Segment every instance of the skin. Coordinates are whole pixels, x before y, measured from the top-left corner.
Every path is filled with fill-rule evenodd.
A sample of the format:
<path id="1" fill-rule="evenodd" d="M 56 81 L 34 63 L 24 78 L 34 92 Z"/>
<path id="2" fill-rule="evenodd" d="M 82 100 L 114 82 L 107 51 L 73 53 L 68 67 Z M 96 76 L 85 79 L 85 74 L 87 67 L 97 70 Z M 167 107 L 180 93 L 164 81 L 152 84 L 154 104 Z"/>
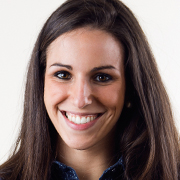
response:
<path id="1" fill-rule="evenodd" d="M 122 45 L 113 37 L 108 33 L 101 30 L 86 28 L 80 28 L 63 34 L 50 44 L 47 53 L 47 62 L 45 74 L 44 102 L 49 116 L 59 135 L 58 146 L 59 153 L 58 158 L 59 160 L 69 166 L 73 167 L 76 171 L 80 179 L 98 179 L 102 174 L 104 170 L 115 162 L 111 161 L 114 151 L 114 134 L 117 122 L 123 108 L 125 95 L 125 82 L 123 60 L 124 58 Z M 98 118 L 93 121 L 92 125 L 84 129 L 84 126 L 79 125 L 69 124 L 64 112 L 70 113 L 74 116 L 86 117 L 92 115 L 98 115 Z"/>

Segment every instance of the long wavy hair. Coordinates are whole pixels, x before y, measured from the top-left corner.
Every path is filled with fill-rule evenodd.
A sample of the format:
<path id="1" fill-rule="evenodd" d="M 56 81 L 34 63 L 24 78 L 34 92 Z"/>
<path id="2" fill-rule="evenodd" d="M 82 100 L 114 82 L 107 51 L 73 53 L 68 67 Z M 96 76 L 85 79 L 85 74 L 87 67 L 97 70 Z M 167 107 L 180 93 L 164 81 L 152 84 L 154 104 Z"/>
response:
<path id="1" fill-rule="evenodd" d="M 44 76 L 46 65 L 46 51 L 50 44 L 58 37 L 64 33 L 83 27 L 89 27 L 107 32 L 114 36 L 124 46 L 125 52 L 125 57 L 124 64 L 125 68 L 126 90 L 126 101 L 131 103 L 131 107 L 127 108 L 125 104 L 117 125 L 118 129 L 118 140 L 117 145 L 119 148 L 118 152 L 123 158 L 125 168 L 124 175 L 124 179 L 129 180 L 178 180 L 179 165 L 180 159 L 179 152 L 180 152 L 178 135 L 174 123 L 169 100 L 158 71 L 156 63 L 145 36 L 138 22 L 129 8 L 124 5 L 120 0 L 68 0 L 57 9 L 49 18 L 46 22 L 39 35 L 33 50 L 28 70 L 25 94 L 23 119 L 20 134 L 13 154 L 4 164 L 0 166 L 0 177 L 7 180 L 46 180 L 51 178 L 51 165 L 55 157 L 57 138 L 58 135 L 49 118 L 45 107 L 43 98 L 44 94 Z"/>

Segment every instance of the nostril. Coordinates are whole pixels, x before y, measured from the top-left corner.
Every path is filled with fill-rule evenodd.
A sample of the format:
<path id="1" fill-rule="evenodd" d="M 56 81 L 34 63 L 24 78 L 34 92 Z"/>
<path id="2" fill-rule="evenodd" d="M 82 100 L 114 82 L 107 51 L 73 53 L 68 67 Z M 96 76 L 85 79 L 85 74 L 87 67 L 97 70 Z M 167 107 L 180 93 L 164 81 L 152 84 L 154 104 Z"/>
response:
<path id="1" fill-rule="evenodd" d="M 90 98 L 83 96 L 79 96 L 75 97 L 76 98 L 72 101 L 74 101 L 74 105 L 78 107 L 79 108 L 83 108 L 88 105 L 92 104 L 92 100 Z"/>

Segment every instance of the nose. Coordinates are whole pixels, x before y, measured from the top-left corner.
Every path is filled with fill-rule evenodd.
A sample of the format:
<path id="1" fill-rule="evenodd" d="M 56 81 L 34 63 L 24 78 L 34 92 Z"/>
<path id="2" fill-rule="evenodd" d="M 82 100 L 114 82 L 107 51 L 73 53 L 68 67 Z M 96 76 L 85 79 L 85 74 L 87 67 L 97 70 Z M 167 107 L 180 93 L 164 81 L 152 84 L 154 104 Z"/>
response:
<path id="1" fill-rule="evenodd" d="M 73 84 L 71 88 L 70 94 L 73 102 L 73 104 L 76 108 L 77 107 L 81 109 L 87 106 L 88 105 L 92 104 L 92 100 L 91 87 L 90 82 L 87 81 L 87 80 L 80 78 L 78 79 L 80 80 L 76 80 Z"/>

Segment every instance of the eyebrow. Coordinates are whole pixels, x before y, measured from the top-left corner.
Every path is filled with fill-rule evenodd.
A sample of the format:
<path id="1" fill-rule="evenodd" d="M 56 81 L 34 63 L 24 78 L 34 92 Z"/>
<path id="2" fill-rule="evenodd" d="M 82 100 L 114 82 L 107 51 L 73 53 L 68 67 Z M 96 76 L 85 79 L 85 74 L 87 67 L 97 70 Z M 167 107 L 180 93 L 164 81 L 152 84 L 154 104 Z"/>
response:
<path id="1" fill-rule="evenodd" d="M 111 65 L 106 65 L 108 66 L 103 66 L 95 67 L 90 71 L 93 72 L 106 69 L 117 69 L 115 67 Z M 49 67 L 53 66 L 57 66 L 64 67 L 70 70 L 74 69 L 69 65 L 67 65 L 59 63 L 55 63 L 53 64 Z"/>
<path id="2" fill-rule="evenodd" d="M 96 67 L 91 70 L 91 72 L 93 72 L 105 69 L 117 69 L 115 67 L 111 65 L 106 65 L 108 66 L 102 66 Z"/>
<path id="3" fill-rule="evenodd" d="M 50 66 L 50 67 L 54 66 L 58 66 L 68 68 L 66 69 L 72 70 L 73 68 L 69 65 L 67 65 L 59 63 L 55 63 Z"/>

